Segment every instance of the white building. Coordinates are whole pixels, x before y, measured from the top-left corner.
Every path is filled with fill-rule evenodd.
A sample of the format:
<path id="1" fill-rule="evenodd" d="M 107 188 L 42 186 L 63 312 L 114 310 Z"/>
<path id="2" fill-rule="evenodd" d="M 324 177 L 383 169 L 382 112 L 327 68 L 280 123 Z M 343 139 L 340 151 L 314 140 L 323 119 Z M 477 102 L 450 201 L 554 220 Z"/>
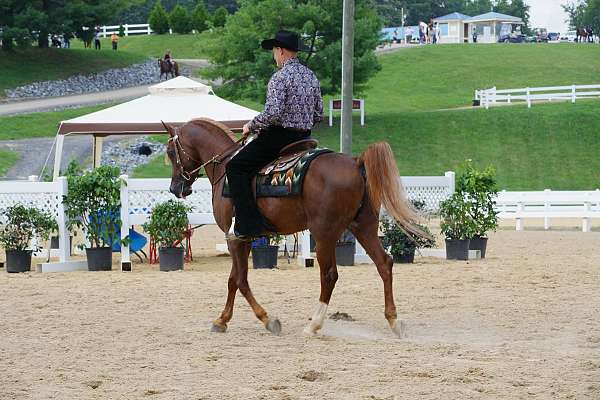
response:
<path id="1" fill-rule="evenodd" d="M 477 43 L 497 43 L 502 33 L 505 34 L 509 34 L 519 27 L 524 24 L 523 20 L 520 18 L 494 12 L 491 12 L 469 18 L 463 21 L 464 23 L 469 25 L 469 33 L 468 38 L 471 43 L 473 40 L 473 33 L 477 32 Z"/>
<path id="2" fill-rule="evenodd" d="M 472 17 L 456 12 L 444 16 L 433 19 L 434 24 L 437 24 L 439 31 L 439 43 L 464 43 L 469 41 L 469 24 L 464 21 Z"/>

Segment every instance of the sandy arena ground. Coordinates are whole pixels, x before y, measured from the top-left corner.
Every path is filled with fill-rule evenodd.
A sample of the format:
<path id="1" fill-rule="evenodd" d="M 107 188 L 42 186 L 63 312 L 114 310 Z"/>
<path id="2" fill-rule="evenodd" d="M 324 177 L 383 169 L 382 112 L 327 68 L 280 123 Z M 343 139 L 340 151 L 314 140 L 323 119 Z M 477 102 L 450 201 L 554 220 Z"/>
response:
<path id="1" fill-rule="evenodd" d="M 250 270 L 250 283 L 257 298 L 270 314 L 280 317 L 284 332 L 279 338 L 268 333 L 255 318 L 245 300 L 238 294 L 233 319 L 226 334 L 210 333 L 210 324 L 224 306 L 230 258 L 216 255 L 215 244 L 223 237 L 212 227 L 202 228 L 196 235 L 196 259 L 184 272 L 160 273 L 154 265 L 134 264 L 134 272 L 79 272 L 75 273 L 0 275 L 0 399 L 486 399 L 600 399 L 600 234 L 574 231 L 501 231 L 491 236 L 488 259 L 466 263 L 420 258 L 411 266 L 395 265 L 395 293 L 398 310 L 408 327 L 408 339 L 395 339 L 383 316 L 382 284 L 374 266 L 339 267 L 340 277 L 328 312 L 349 312 L 355 322 L 328 320 L 320 335 L 308 338 L 301 332 L 318 300 L 319 284 L 318 268 L 303 269 L 280 260 L 281 270 Z"/>

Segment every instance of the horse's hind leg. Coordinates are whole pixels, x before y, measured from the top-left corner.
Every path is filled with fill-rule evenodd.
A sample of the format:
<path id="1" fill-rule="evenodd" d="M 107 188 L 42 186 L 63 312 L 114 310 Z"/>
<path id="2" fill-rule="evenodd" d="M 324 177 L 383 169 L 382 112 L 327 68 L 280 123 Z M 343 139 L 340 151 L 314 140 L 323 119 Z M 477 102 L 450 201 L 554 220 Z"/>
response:
<path id="1" fill-rule="evenodd" d="M 378 217 L 368 202 L 365 202 L 358 215 L 351 225 L 350 229 L 370 257 L 375 263 L 384 285 L 385 310 L 384 314 L 393 332 L 399 337 L 405 336 L 405 325 L 402 320 L 398 321 L 396 307 L 394 302 L 392 282 L 393 278 L 392 270 L 393 266 L 393 260 L 391 256 L 386 253 L 378 237 Z"/>
<path id="2" fill-rule="evenodd" d="M 228 292 L 227 299 L 225 307 L 220 316 L 213 322 L 212 331 L 222 333 L 226 331 L 227 327 L 227 323 L 231 320 L 233 313 L 233 309 L 235 297 L 238 288 L 237 285 L 237 267 L 234 259 L 232 265 L 232 269 L 228 281 Z"/>
<path id="3" fill-rule="evenodd" d="M 256 301 L 250 289 L 247 278 L 248 272 L 248 259 L 251 247 L 251 242 L 235 240 L 228 241 L 229 248 L 234 264 L 236 267 L 236 283 L 237 287 L 246 299 L 253 310 L 257 318 L 265 325 L 266 329 L 276 335 L 281 334 L 281 322 L 276 318 L 270 319 L 263 307 Z"/>
<path id="4" fill-rule="evenodd" d="M 320 270 L 321 294 L 320 292 L 319 304 L 315 310 L 308 326 L 305 327 L 304 332 L 310 335 L 316 334 L 318 330 L 322 328 L 325 319 L 329 301 L 338 278 L 338 274 L 335 255 L 336 235 L 328 239 L 316 237 L 317 241 L 316 252 Z"/>

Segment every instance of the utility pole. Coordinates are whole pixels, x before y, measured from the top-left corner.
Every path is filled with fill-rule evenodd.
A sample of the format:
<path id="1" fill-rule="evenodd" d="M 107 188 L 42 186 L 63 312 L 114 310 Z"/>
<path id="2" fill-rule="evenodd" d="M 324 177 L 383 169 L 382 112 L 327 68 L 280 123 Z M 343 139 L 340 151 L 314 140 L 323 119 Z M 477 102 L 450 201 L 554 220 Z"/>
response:
<path id="1" fill-rule="evenodd" d="M 341 153 L 352 155 L 352 120 L 353 86 L 353 64 L 354 42 L 353 32 L 354 22 L 354 0 L 343 0 L 343 28 L 342 51 L 342 111 L 340 135 L 341 149 Z"/>

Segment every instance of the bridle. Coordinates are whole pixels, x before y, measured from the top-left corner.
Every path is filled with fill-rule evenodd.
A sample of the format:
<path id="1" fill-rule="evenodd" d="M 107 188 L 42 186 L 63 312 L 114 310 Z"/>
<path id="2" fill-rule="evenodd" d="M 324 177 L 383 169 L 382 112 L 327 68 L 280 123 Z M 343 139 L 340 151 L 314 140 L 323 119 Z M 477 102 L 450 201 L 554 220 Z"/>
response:
<path id="1" fill-rule="evenodd" d="M 181 135 L 179 127 L 174 127 L 175 134 L 169 138 L 168 142 L 173 142 L 175 151 L 176 163 L 182 178 L 190 183 L 190 185 L 194 183 L 198 177 L 198 172 L 203 168 L 210 164 L 213 164 L 213 176 L 216 165 L 221 164 L 227 156 L 229 156 L 234 150 L 238 149 L 238 144 L 242 142 L 246 137 L 243 137 L 238 140 L 223 152 L 214 156 L 204 163 L 190 156 L 185 150 L 180 140 L 180 135 Z M 200 165 L 189 172 L 185 170 L 180 153 L 189 160 Z M 213 182 L 213 186 L 223 178 L 223 177 Z M 196 174 L 194 178 L 192 176 Z"/>

